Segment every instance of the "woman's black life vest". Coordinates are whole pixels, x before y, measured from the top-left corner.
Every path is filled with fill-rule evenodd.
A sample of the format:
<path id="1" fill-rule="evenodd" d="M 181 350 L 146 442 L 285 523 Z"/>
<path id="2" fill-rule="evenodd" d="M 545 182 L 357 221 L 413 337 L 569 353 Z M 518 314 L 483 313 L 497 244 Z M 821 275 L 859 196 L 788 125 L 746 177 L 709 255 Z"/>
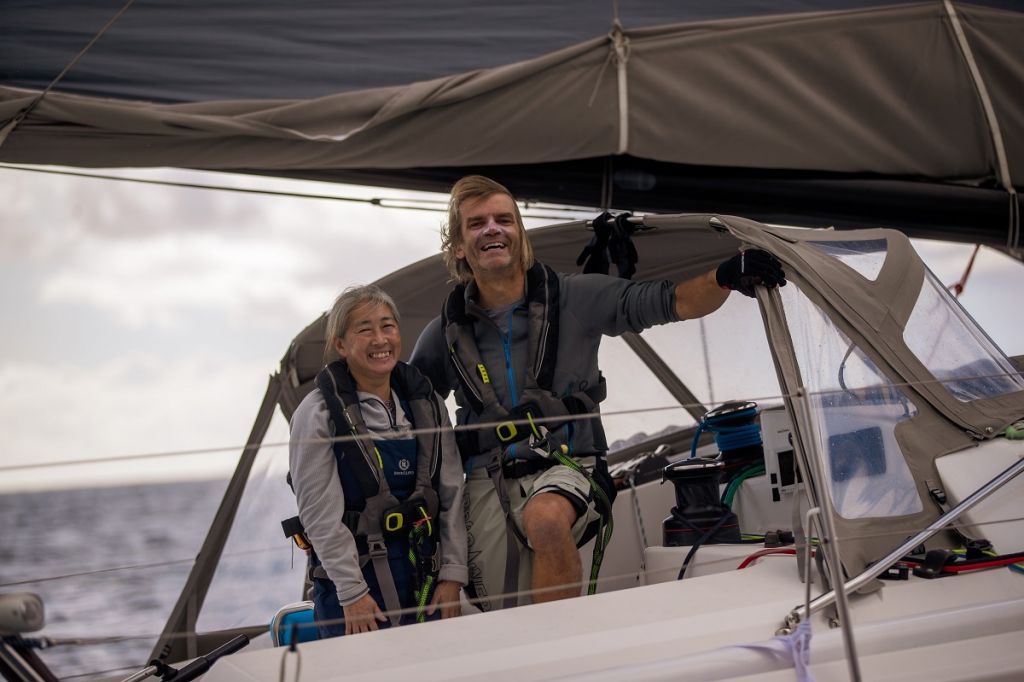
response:
<path id="1" fill-rule="evenodd" d="M 438 521 L 439 501 L 437 490 L 440 476 L 441 434 L 437 428 L 442 422 L 431 384 L 419 371 L 403 362 L 397 363 L 391 374 L 391 386 L 406 408 L 414 429 L 422 431 L 416 434 L 416 457 L 415 484 L 394 495 L 383 470 L 384 459 L 361 415 L 355 384 L 344 361 L 340 360 L 327 365 L 316 377 L 316 384 L 324 398 L 335 437 L 354 436 L 333 441 L 332 447 L 345 499 L 342 520 L 356 539 L 361 567 L 371 560 L 385 600 L 385 609 L 396 614 L 401 608 L 388 561 L 387 539 L 408 537 L 416 524 L 425 525 L 435 549 L 430 561 L 435 575 L 438 569 L 440 550 Z M 305 541 L 299 520 L 297 516 L 281 523 L 286 536 L 295 539 L 300 548 Z M 313 549 L 311 557 L 311 577 L 328 579 Z M 394 615 L 391 622 L 396 626 L 399 616 Z"/>

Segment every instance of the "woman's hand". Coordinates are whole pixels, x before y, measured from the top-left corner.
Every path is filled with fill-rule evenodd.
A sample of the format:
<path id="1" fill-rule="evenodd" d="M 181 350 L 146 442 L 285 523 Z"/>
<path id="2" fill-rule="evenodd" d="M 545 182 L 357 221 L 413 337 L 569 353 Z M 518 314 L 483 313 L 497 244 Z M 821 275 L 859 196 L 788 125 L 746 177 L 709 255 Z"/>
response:
<path id="1" fill-rule="evenodd" d="M 461 586 L 459 583 L 451 581 L 440 581 L 436 589 L 434 595 L 425 614 L 431 617 L 440 606 L 441 612 L 441 618 L 445 619 L 460 616 L 461 612 L 460 594 Z"/>
<path id="2" fill-rule="evenodd" d="M 368 593 L 358 601 L 343 607 L 346 635 L 378 630 L 377 621 L 386 622 L 387 620 L 375 601 Z"/>

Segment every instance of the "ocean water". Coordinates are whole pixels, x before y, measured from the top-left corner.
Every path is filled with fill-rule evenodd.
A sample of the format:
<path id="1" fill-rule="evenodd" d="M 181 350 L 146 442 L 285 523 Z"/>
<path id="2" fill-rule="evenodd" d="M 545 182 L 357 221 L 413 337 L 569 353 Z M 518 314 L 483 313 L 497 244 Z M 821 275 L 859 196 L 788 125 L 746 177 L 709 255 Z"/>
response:
<path id="1" fill-rule="evenodd" d="M 226 480 L 67 490 L 58 490 L 0 495 L 0 517 L 3 529 L 0 544 L 0 592 L 34 592 L 44 599 L 46 624 L 42 631 L 28 635 L 60 639 L 116 637 L 122 641 L 82 646 L 65 644 L 40 651 L 41 659 L 62 679 L 84 680 L 118 676 L 124 677 L 146 666 L 152 648 L 184 584 L 224 492 Z M 294 513 L 294 499 L 279 476 L 249 483 L 222 560 L 199 620 L 199 631 L 267 622 L 277 607 L 301 597 L 301 571 L 305 556 L 295 556 L 280 531 L 279 520 Z"/>

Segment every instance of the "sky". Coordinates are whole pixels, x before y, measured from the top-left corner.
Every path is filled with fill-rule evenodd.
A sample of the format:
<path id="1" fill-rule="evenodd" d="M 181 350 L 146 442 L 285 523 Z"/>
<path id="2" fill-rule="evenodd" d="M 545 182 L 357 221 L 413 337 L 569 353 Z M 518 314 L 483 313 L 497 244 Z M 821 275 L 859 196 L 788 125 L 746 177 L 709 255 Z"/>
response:
<path id="1" fill-rule="evenodd" d="M 267 384 L 292 338 L 322 312 L 346 285 L 368 282 L 438 251 L 443 213 L 333 200 L 269 196 L 141 184 L 26 171 L 0 166 L 0 405 L 0 491 L 101 484 L 139 479 L 168 480 L 222 476 L 229 473 L 249 432 Z M 998 252 L 983 247 L 960 302 L 1010 355 L 1024 353 L 1014 297 L 1024 286 L 1024 267 Z M 388 197 L 421 207 L 443 207 L 443 195 L 166 169 L 97 172 L 138 178 L 350 197 Z M 959 280 L 973 246 L 919 241 L 914 244 L 943 283 Z M 111 464 L 9 469 L 30 464 L 196 450 L 189 454 Z M 279 444 L 287 440 L 287 428 L 280 417 L 265 442 Z M 530 220 L 530 227 L 552 221 Z"/>

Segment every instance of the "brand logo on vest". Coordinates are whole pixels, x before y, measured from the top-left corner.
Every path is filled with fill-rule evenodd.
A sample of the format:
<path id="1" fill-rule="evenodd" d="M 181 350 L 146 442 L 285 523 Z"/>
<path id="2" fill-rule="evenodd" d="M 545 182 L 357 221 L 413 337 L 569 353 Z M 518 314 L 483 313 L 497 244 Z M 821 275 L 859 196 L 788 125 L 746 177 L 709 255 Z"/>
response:
<path id="1" fill-rule="evenodd" d="M 399 469 L 404 472 L 409 470 L 411 464 L 409 459 L 401 458 L 398 463 Z"/>

